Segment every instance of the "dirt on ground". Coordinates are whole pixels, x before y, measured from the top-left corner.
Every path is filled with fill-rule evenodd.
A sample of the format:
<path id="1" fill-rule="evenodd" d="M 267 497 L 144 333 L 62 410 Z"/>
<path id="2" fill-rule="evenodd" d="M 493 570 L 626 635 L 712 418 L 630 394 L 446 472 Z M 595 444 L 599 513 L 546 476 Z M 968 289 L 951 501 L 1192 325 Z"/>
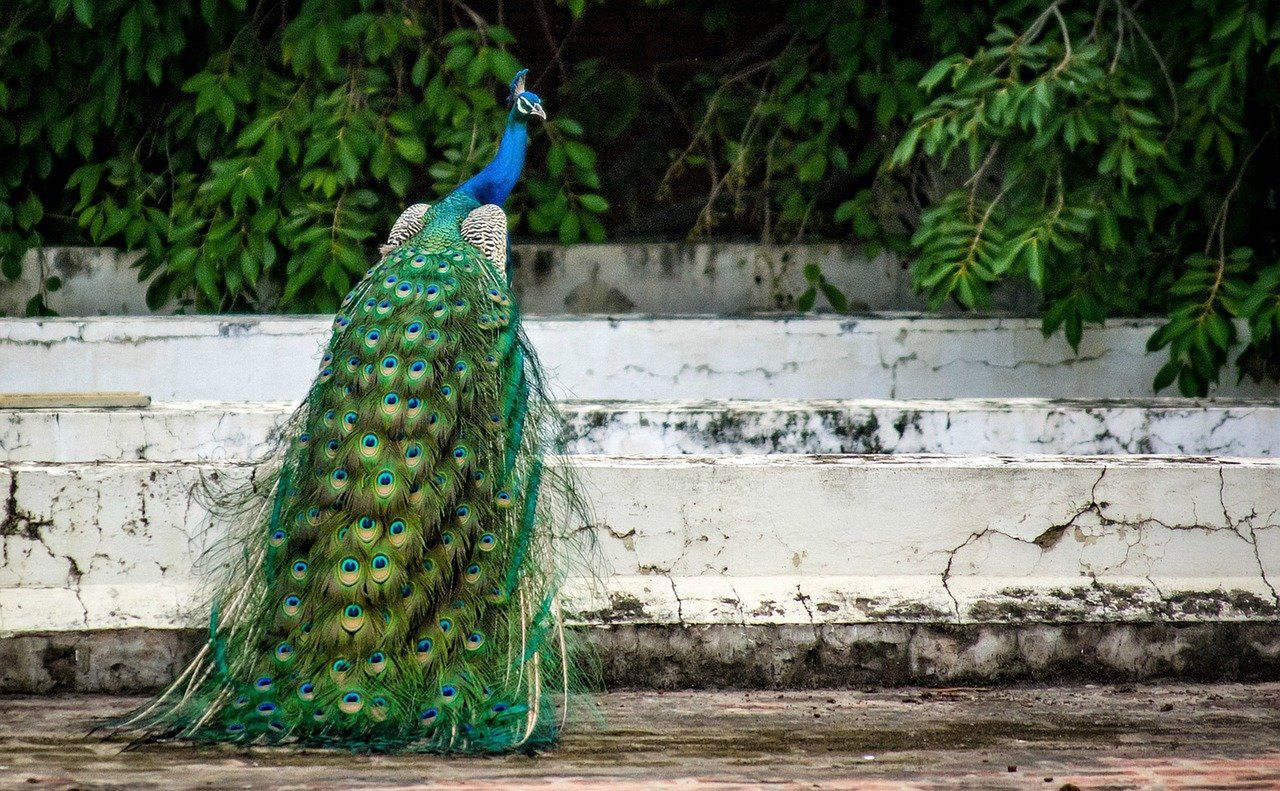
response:
<path id="1" fill-rule="evenodd" d="M 487 758 L 445 758 L 417 755 L 375 755 L 275 748 L 242 750 L 180 745 L 151 745 L 125 752 L 121 742 L 105 742 L 85 735 L 93 721 L 129 710 L 140 698 L 98 696 L 0 697 L 0 787 L 29 789 L 270 788 L 314 789 L 446 787 L 549 787 L 633 789 L 669 786 L 724 789 L 752 787 L 1053 789 L 1207 788 L 1280 789 L 1280 684 L 1249 684 L 923 689 L 797 692 L 733 691 L 664 693 L 619 691 L 599 697 L 599 721 L 581 724 L 567 735 L 561 748 L 548 753 Z"/>

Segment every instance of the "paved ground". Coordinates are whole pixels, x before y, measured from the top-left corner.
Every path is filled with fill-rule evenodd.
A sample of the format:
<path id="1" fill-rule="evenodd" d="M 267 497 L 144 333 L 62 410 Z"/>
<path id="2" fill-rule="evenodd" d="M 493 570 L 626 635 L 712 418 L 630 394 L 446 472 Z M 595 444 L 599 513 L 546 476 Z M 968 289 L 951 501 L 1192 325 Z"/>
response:
<path id="1" fill-rule="evenodd" d="M 138 702 L 136 698 L 83 696 L 0 698 L 0 786 L 30 789 L 111 788 L 402 788 L 435 783 L 491 787 L 647 788 L 661 786 L 732 788 L 774 783 L 794 787 L 898 788 L 1280 788 L 1280 684 L 1118 686 L 1114 687 L 797 692 L 612 693 L 602 698 L 603 724 L 572 733 L 561 750 L 544 755 L 470 759 L 260 750 L 245 753 L 194 747 L 149 747 L 121 754 L 120 746 L 83 737 L 92 718 L 117 713 Z"/>

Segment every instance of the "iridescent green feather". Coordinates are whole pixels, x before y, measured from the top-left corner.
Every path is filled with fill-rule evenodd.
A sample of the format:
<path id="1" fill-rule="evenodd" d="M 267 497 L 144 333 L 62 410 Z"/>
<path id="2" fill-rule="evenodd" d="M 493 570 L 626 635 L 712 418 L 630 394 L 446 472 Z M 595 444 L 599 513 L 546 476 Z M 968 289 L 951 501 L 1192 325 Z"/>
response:
<path id="1" fill-rule="evenodd" d="M 562 466 L 544 474 L 545 443 L 558 429 L 504 276 L 458 232 L 461 219 L 479 203 L 461 192 L 430 208 L 422 231 L 386 256 L 348 296 L 336 318 L 317 378 L 295 418 L 266 493 L 221 504 L 241 521 L 236 540 L 243 551 L 213 608 L 209 639 L 195 660 L 166 692 L 116 725 L 139 738 L 268 743 L 441 752 L 487 752 L 544 747 L 554 742 L 562 722 L 566 695 L 575 693 L 574 647 L 561 622 L 558 589 L 564 571 L 551 542 L 585 523 L 584 508 Z"/>

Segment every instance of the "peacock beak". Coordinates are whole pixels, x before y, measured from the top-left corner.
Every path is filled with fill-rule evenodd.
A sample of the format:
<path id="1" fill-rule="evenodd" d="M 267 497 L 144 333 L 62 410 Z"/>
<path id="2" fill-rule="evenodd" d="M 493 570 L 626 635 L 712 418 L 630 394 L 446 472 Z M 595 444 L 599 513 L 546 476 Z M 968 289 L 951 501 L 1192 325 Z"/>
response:
<path id="1" fill-rule="evenodd" d="M 541 118 L 545 121 L 547 118 L 546 112 L 541 103 L 534 103 L 530 112 L 531 115 Z"/>

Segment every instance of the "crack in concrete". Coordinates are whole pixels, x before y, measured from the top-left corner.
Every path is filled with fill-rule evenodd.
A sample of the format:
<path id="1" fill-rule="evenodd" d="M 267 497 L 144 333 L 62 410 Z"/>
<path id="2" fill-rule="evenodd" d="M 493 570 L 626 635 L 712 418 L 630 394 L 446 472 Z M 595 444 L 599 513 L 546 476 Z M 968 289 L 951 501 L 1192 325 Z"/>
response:
<path id="1" fill-rule="evenodd" d="M 1105 510 L 1109 504 L 1098 500 L 1097 491 L 1109 468 L 1104 467 L 1090 489 L 1089 501 L 1064 523 L 1050 526 L 1032 539 L 1027 539 L 996 528 L 987 528 L 973 532 L 960 544 L 947 552 L 947 561 L 941 573 L 941 585 L 952 603 L 957 621 L 964 622 L 959 600 L 950 585 L 955 560 L 959 553 L 974 543 L 990 536 L 999 536 L 1017 543 L 1035 545 L 1042 554 L 1054 548 L 1070 528 L 1078 527 L 1078 519 L 1092 513 L 1102 528 L 1115 528 L 1133 530 L 1133 541 L 1125 541 L 1125 555 L 1120 561 L 1101 569 L 1106 574 L 1127 565 L 1135 548 L 1148 546 L 1149 542 L 1145 540 L 1145 531 L 1152 526 L 1175 532 L 1181 531 L 1228 532 L 1250 545 L 1259 573 L 1260 581 L 1270 590 L 1275 608 L 1280 611 L 1280 591 L 1270 579 L 1262 559 L 1256 536 L 1256 531 L 1277 527 L 1277 525 L 1255 526 L 1251 523 L 1257 516 L 1256 509 L 1241 519 L 1232 519 L 1225 498 L 1225 479 L 1224 466 L 1218 468 L 1219 480 L 1219 502 L 1224 518 L 1224 524 L 1220 527 L 1203 524 L 1170 524 L 1151 516 L 1134 521 L 1107 517 Z M 1169 599 L 1147 575 L 1145 576 L 1162 600 Z M 1095 573 L 1090 570 L 1089 574 L 1095 585 L 1099 585 Z"/>
<path id="2" fill-rule="evenodd" d="M 18 471 L 10 470 L 9 488 L 6 500 L 4 520 L 0 522 L 0 536 L 18 536 L 35 541 L 41 541 L 40 530 L 53 524 L 47 520 L 38 520 L 20 509 L 17 501 L 18 485 Z"/>

